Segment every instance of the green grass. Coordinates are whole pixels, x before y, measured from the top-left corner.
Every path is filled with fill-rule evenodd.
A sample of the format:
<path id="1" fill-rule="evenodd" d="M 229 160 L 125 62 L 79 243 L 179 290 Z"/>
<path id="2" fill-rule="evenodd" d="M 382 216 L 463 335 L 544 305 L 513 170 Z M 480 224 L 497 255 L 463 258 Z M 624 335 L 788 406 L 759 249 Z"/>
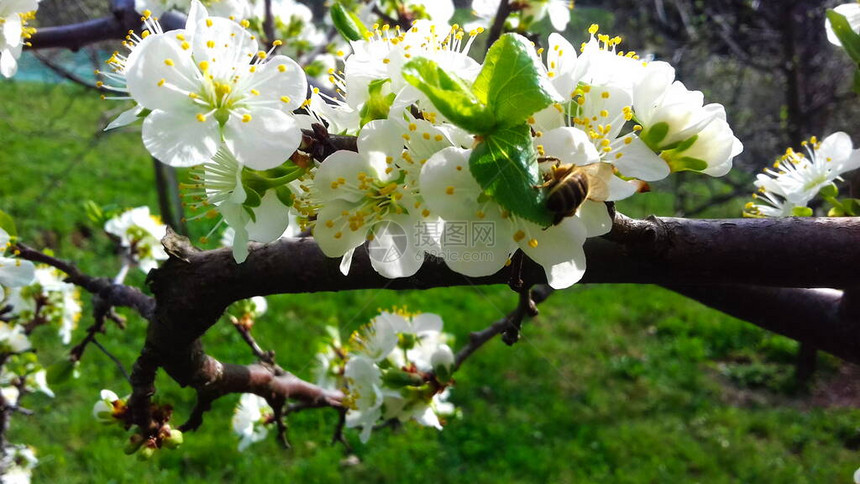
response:
<path id="1" fill-rule="evenodd" d="M 86 352 L 79 380 L 54 387 L 58 397 L 28 396 L 23 404 L 36 411 L 35 417 L 15 417 L 9 438 L 36 446 L 41 462 L 34 475 L 37 482 L 218 482 L 558 482 L 793 482 L 847 482 L 860 462 L 860 411 L 852 408 L 816 408 L 794 386 L 791 371 L 796 344 L 710 310 L 666 290 L 651 286 L 583 285 L 556 294 L 541 306 L 541 316 L 526 325 L 522 341 L 510 348 L 494 340 L 473 357 L 458 374 L 452 399 L 463 412 L 441 432 L 409 425 L 398 431 L 380 430 L 363 446 L 353 431 L 347 435 L 361 464 L 341 466 L 346 452 L 328 443 L 336 418 L 331 410 L 300 413 L 289 422 L 293 450 L 285 451 L 269 439 L 239 454 L 228 422 L 238 396 L 217 401 L 200 431 L 186 435 L 186 444 L 144 463 L 122 454 L 123 432 L 96 424 L 89 412 L 101 388 L 111 388 L 121 394 L 130 390 L 111 361 L 93 347 Z M 103 110 L 116 107 L 81 89 L 8 82 L 0 84 L 0 207 L 15 216 L 25 242 L 49 248 L 95 275 L 111 275 L 119 266 L 107 238 L 85 216 L 80 204 L 89 198 L 103 205 L 156 207 L 152 165 L 135 130 L 93 138 L 104 123 Z M 339 325 L 344 335 L 368 321 L 379 308 L 406 305 L 411 309 L 439 313 L 460 341 L 511 309 L 516 299 L 507 287 L 470 287 L 409 292 L 369 291 L 270 297 L 270 309 L 254 329 L 262 346 L 276 350 L 281 365 L 308 379 L 317 342 L 327 324 Z M 204 337 L 207 349 L 221 360 L 249 364 L 253 358 L 229 324 L 219 324 Z M 141 321 L 131 315 L 127 331 L 111 328 L 99 339 L 129 367 L 140 348 L 145 330 Z M 659 191 L 621 205 L 621 210 L 635 216 L 671 212 L 672 195 Z M 180 423 L 194 402 L 191 394 L 162 375 L 158 381 L 159 398 L 174 405 Z M 35 338 L 47 349 L 39 354 L 45 365 L 62 359 L 63 351 L 50 328 L 42 328 Z M 836 361 L 823 356 L 820 378 L 829 378 Z M 75 336 L 78 341 L 90 319 L 85 316 Z M 129 281 L 140 285 L 144 276 L 135 272 Z"/>

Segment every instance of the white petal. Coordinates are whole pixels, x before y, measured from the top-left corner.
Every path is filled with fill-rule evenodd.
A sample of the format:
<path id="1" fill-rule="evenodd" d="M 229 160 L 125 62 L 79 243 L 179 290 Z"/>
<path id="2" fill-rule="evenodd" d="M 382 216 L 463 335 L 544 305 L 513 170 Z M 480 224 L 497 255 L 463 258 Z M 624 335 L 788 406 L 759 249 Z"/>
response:
<path id="1" fill-rule="evenodd" d="M 138 120 L 140 115 L 144 108 L 140 105 L 136 105 L 131 108 L 121 113 L 103 129 L 106 131 L 128 125 Z"/>
<path id="2" fill-rule="evenodd" d="M 0 257 L 0 286 L 5 287 L 20 287 L 25 286 L 33 282 L 35 277 L 35 267 L 32 262 L 24 260 Z M 0 290 L 1 295 L 3 290 Z"/>
<path id="3" fill-rule="evenodd" d="M 355 152 L 345 150 L 341 150 L 333 153 L 325 159 L 318 169 L 314 179 L 315 187 L 318 191 L 320 200 L 326 201 L 338 199 L 357 202 L 363 199 L 365 195 L 362 191 L 349 188 L 360 183 L 360 176 L 373 176 L 373 170 L 366 158 Z M 340 178 L 345 180 L 346 184 L 334 188 Z"/>
<path id="4" fill-rule="evenodd" d="M 126 75 L 129 94 L 141 105 L 152 110 L 162 109 L 169 111 L 177 109 L 181 106 L 191 106 L 195 103 L 188 95 L 201 89 L 201 84 L 197 77 L 201 75 L 191 56 L 190 51 L 182 49 L 181 44 L 175 35 L 182 35 L 184 31 L 172 31 L 162 35 L 151 35 L 143 39 L 130 54 L 126 64 Z"/>
<path id="5" fill-rule="evenodd" d="M 256 221 L 249 221 L 246 227 L 249 239 L 257 242 L 266 243 L 276 240 L 283 234 L 289 223 L 289 209 L 280 200 L 274 190 L 267 190 L 261 200 L 261 206 L 253 208 Z"/>
<path id="6" fill-rule="evenodd" d="M 195 116 L 200 113 L 190 109 L 179 109 L 175 108 L 171 111 L 155 110 L 146 117 L 142 127 L 142 138 L 145 146 L 152 156 L 162 162 L 175 167 L 187 167 L 197 165 L 209 161 L 217 151 L 220 144 L 220 136 L 217 121 L 211 116 L 201 123 Z"/>
<path id="7" fill-rule="evenodd" d="M 587 165 L 595 162 L 599 160 L 599 156 L 597 151 L 585 132 L 579 129 L 570 127 L 562 127 L 546 132 L 539 138 L 535 139 L 536 143 L 542 146 L 547 156 L 556 157 L 564 164 Z"/>
<path id="8" fill-rule="evenodd" d="M 520 247 L 526 255 L 539 264 L 544 267 L 550 286 L 556 289 L 560 289 L 568 287 L 581 279 L 585 272 L 585 255 L 583 247 L 587 234 L 587 229 L 580 219 L 573 217 L 564 218 L 559 225 L 551 226 L 543 230 L 537 225 L 525 221 L 520 225 L 526 233 L 526 237 L 521 240 Z M 537 240 L 537 246 L 530 245 L 531 240 Z"/>
<path id="9" fill-rule="evenodd" d="M 605 203 L 590 200 L 586 200 L 579 208 L 576 214 L 586 228 L 588 237 L 592 237 L 604 235 L 611 230 L 613 222 Z"/>
<path id="10" fill-rule="evenodd" d="M 288 57 L 281 55 L 273 56 L 263 64 L 256 67 L 256 72 L 247 78 L 249 84 L 243 87 L 246 91 L 255 88 L 260 94 L 246 99 L 246 103 L 250 106 L 260 103 L 267 103 L 268 107 L 277 107 L 287 112 L 295 110 L 303 103 L 306 98 L 308 86 L 307 77 L 301 67 L 294 61 Z"/>
<path id="11" fill-rule="evenodd" d="M 636 178 L 647 181 L 655 181 L 665 179 L 670 173 L 670 166 L 652 150 L 637 136 L 631 134 L 625 137 L 625 142 L 616 150 L 614 155 L 610 153 L 608 161 L 612 162 L 624 176 Z"/>
<path id="12" fill-rule="evenodd" d="M 422 168 L 420 176 L 420 185 L 425 202 L 431 211 L 448 220 L 461 221 L 474 219 L 480 207 L 477 200 L 482 190 L 469 171 L 469 157 L 472 151 L 451 147 L 442 150 L 431 157 Z"/>
<path id="13" fill-rule="evenodd" d="M 0 72 L 4 77 L 9 78 L 15 75 L 17 71 L 17 61 L 18 55 L 15 54 L 15 49 L 6 47 L 0 50 Z M 17 50 L 20 51 L 20 46 Z"/>
<path id="14" fill-rule="evenodd" d="M 341 257 L 349 250 L 359 246 L 366 240 L 367 231 L 364 226 L 354 231 L 350 228 L 348 220 L 342 215 L 342 211 L 354 209 L 354 204 L 340 200 L 331 200 L 321 208 L 313 231 L 314 237 L 323 253 L 329 257 Z M 332 222 L 329 228 L 328 221 Z"/>
<path id="15" fill-rule="evenodd" d="M 408 277 L 414 275 L 420 268 L 424 260 L 424 251 L 418 248 L 415 235 L 416 230 L 414 219 L 403 214 L 402 216 L 393 216 L 388 220 L 376 224 L 373 228 L 374 237 L 368 244 L 368 251 L 373 268 L 383 277 L 390 278 Z"/>
<path id="16" fill-rule="evenodd" d="M 392 120 L 375 120 L 368 123 L 362 128 L 357 140 L 358 152 L 367 159 L 376 172 L 378 178 L 384 180 L 393 177 L 385 174 L 386 169 L 390 164 L 386 160 L 399 160 L 403 149 L 402 129 L 398 123 Z"/>
<path id="17" fill-rule="evenodd" d="M 224 143 L 242 164 L 256 170 L 264 170 L 273 168 L 281 165 L 295 152 L 301 141 L 301 131 L 290 116 L 276 109 L 259 107 L 247 113 L 233 112 L 224 126 L 223 133 Z M 250 116 L 247 122 L 242 119 L 245 114 Z"/>
<path id="18" fill-rule="evenodd" d="M 347 251 L 342 257 L 341 262 L 339 268 L 340 272 L 345 276 L 348 275 L 351 265 L 355 250 L 355 247 Z"/>
<path id="19" fill-rule="evenodd" d="M 442 318 L 438 314 L 428 313 L 422 313 L 412 317 L 412 325 L 414 333 L 418 334 L 424 332 L 430 331 L 437 332 L 441 332 L 444 324 Z"/>

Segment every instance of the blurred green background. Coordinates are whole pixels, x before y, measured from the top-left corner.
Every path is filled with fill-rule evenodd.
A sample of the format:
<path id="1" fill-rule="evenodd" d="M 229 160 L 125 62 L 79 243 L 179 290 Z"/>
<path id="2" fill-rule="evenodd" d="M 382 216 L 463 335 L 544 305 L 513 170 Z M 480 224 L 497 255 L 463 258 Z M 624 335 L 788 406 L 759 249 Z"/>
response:
<path id="1" fill-rule="evenodd" d="M 271 437 L 239 454 L 229 423 L 238 395 L 218 400 L 201 430 L 186 435 L 186 443 L 179 450 L 162 452 L 146 463 L 121 453 L 126 436 L 117 428 L 99 426 L 90 414 L 101 388 L 110 388 L 122 395 L 131 390 L 113 363 L 93 346 L 86 351 L 78 380 L 55 387 L 56 399 L 32 394 L 21 403 L 37 413 L 31 417 L 15 416 L 9 440 L 35 446 L 41 462 L 34 472 L 34 482 L 282 482 L 772 482 L 849 482 L 860 461 L 860 415 L 856 385 L 858 369 L 822 354 L 818 371 L 808 388 L 798 387 L 792 374 L 798 344 L 715 312 L 658 287 L 627 285 L 584 285 L 556 293 L 540 307 L 541 316 L 526 325 L 522 341 L 510 349 L 497 340 L 486 345 L 458 372 L 452 398 L 463 416 L 449 421 L 442 432 L 410 424 L 397 431 L 380 430 L 363 446 L 353 431 L 346 433 L 358 463 L 341 447 L 328 443 L 337 417 L 332 410 L 302 412 L 289 419 L 292 450 L 283 450 Z M 0 90 L 0 206 L 15 217 L 24 242 L 51 250 L 95 275 L 114 275 L 120 264 L 106 235 L 86 218 L 81 203 L 91 199 L 102 205 L 157 207 L 152 164 L 135 129 L 107 134 L 100 132 L 107 119 L 125 106 L 100 100 L 94 92 L 63 84 L 2 82 Z M 405 305 L 412 310 L 439 313 L 459 341 L 513 309 L 516 299 L 507 287 L 467 287 L 410 292 L 372 291 L 269 297 L 270 311 L 258 322 L 254 332 L 262 346 L 276 350 L 280 365 L 310 379 L 313 357 L 325 325 L 337 325 L 344 336 L 369 320 L 382 308 Z M 204 338 L 208 351 L 225 362 L 250 363 L 254 359 L 229 323 L 215 326 Z M 144 322 L 130 314 L 127 331 L 112 327 L 98 339 L 129 367 L 143 342 Z M 672 186 L 658 187 L 619 208 L 632 216 L 673 213 Z M 176 421 L 181 422 L 193 405 L 193 395 L 161 375 L 158 397 L 176 406 Z M 46 366 L 66 355 L 52 328 L 41 328 L 34 337 Z M 743 199 L 713 209 L 712 215 L 738 216 Z M 74 339 L 79 341 L 91 320 L 85 313 Z M 204 234 L 212 221 L 191 225 L 197 236 Z M 145 276 L 136 270 L 128 282 L 141 285 Z M 684 189 L 698 190 L 691 177 Z"/>

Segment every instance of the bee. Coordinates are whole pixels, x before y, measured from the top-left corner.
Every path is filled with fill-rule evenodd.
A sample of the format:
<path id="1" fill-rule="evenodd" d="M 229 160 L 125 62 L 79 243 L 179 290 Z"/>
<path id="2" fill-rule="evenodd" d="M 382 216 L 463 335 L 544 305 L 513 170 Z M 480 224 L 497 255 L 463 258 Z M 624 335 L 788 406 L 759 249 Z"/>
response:
<path id="1" fill-rule="evenodd" d="M 598 176 L 598 171 L 602 168 L 600 163 L 584 166 L 579 166 L 571 164 L 563 164 L 556 158 L 539 158 L 539 162 L 553 161 L 550 171 L 545 176 L 545 183 L 536 187 L 546 189 L 546 207 L 554 214 L 553 225 L 558 225 L 564 218 L 573 216 L 581 205 L 590 197 L 600 196 L 605 199 L 606 185 Z"/>

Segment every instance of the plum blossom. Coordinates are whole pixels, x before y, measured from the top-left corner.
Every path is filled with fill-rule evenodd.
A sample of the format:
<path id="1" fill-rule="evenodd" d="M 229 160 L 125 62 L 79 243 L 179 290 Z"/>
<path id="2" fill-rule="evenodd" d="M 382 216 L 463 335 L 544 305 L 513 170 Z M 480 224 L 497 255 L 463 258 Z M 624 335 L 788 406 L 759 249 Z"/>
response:
<path id="1" fill-rule="evenodd" d="M 420 206 L 414 184 L 404 183 L 394 158 L 401 153 L 405 136 L 396 123 L 386 120 L 375 120 L 365 125 L 358 137 L 358 152 L 340 150 L 326 158 L 315 174 L 314 189 L 321 204 L 313 233 L 323 253 L 330 257 L 343 257 L 341 270 L 347 274 L 354 249 L 370 239 L 371 262 L 375 270 L 387 278 L 406 277 L 416 273 L 423 262 L 423 249 L 416 243 L 414 227 L 422 220 L 422 211 L 414 209 L 416 202 Z"/>
<path id="2" fill-rule="evenodd" d="M 300 66 L 288 57 L 259 51 L 256 39 L 239 23 L 220 17 L 208 17 L 202 11 L 194 16 L 199 19 L 189 34 L 188 29 L 148 35 L 140 40 L 125 62 L 124 69 L 129 95 L 150 112 L 144 120 L 142 132 L 144 144 L 153 156 L 172 166 L 191 166 L 203 163 L 212 158 L 223 143 L 242 165 L 263 171 L 281 165 L 298 147 L 302 133 L 290 113 L 303 103 L 307 88 L 306 78 Z"/>
<path id="3" fill-rule="evenodd" d="M 0 74 L 7 78 L 14 76 L 17 71 L 17 60 L 20 56 L 23 47 L 34 32 L 35 28 L 27 26 L 29 21 L 33 20 L 40 0 L 0 0 Z"/>
<path id="4" fill-rule="evenodd" d="M 166 234 L 166 227 L 159 218 L 150 214 L 149 207 L 143 206 L 127 210 L 110 219 L 105 223 L 104 230 L 108 233 L 118 238 L 121 246 L 126 249 L 133 262 L 145 273 L 157 267 L 158 261 L 167 259 L 168 257 L 161 244 L 161 240 Z"/>
<path id="5" fill-rule="evenodd" d="M 4 287 L 11 288 L 16 287 L 25 286 L 31 283 L 35 276 L 35 267 L 32 262 L 24 260 L 11 258 L 2 256 L 11 244 L 11 237 L 4 229 L 0 228 L 0 291 Z"/>
<path id="6" fill-rule="evenodd" d="M 505 266 L 511 254 L 519 248 L 533 260 L 544 267 L 550 285 L 555 288 L 565 288 L 580 280 L 585 271 L 585 255 L 582 247 L 588 234 L 605 232 L 608 215 L 592 217 L 581 210 L 574 216 L 565 218 L 559 224 L 545 228 L 510 213 L 489 197 L 482 196 L 482 189 L 468 171 L 470 151 L 452 147 L 442 150 L 429 159 L 422 169 L 420 181 L 427 205 L 447 222 L 477 220 L 493 224 L 494 236 L 492 241 L 476 241 L 471 247 L 442 243 L 441 250 L 446 263 L 452 270 L 473 277 L 493 274 Z"/>
<path id="7" fill-rule="evenodd" d="M 64 345 L 71 342 L 72 331 L 76 328 L 81 315 L 80 290 L 74 285 L 63 281 L 64 275 L 58 270 L 52 267 L 44 266 L 35 269 L 35 279 L 33 283 L 27 286 L 12 289 L 4 302 L 12 307 L 12 314 L 24 319 L 31 319 L 37 316 L 36 312 L 39 308 L 39 316 L 44 317 L 49 324 L 56 324 L 59 328 L 58 332 Z M 37 306 L 37 300 L 42 303 Z"/>
<path id="8" fill-rule="evenodd" d="M 126 410 L 126 399 L 121 399 L 112 391 L 104 388 L 100 393 L 100 399 L 94 404 L 92 412 L 94 418 L 101 423 L 106 424 L 112 424 L 118 422 L 118 420 Z"/>
<path id="9" fill-rule="evenodd" d="M 758 192 L 754 194 L 755 202 L 748 203 L 745 208 L 745 215 L 750 216 L 781 217 L 794 215 L 797 208 L 806 207 L 822 188 L 830 185 L 844 173 L 860 167 L 860 149 L 854 151 L 851 138 L 845 132 L 837 132 L 820 141 L 814 137 L 802 144 L 808 153 L 799 153 L 790 148 L 774 164 L 772 168 L 765 168 L 764 173 L 758 174 L 755 182 Z"/>
<path id="10" fill-rule="evenodd" d="M 264 398 L 254 394 L 244 393 L 240 398 L 232 419 L 232 424 L 234 432 L 240 437 L 238 448 L 240 452 L 245 450 L 249 446 L 264 439 L 268 435 L 268 430 L 264 425 L 270 421 L 273 411 Z"/>
<path id="11" fill-rule="evenodd" d="M 4 471 L 2 476 L 0 476 L 0 483 L 5 484 L 30 484 L 33 468 L 38 464 L 38 460 L 32 447 L 24 445 L 6 444 L 3 450 L 3 457 L 0 466 Z"/>

